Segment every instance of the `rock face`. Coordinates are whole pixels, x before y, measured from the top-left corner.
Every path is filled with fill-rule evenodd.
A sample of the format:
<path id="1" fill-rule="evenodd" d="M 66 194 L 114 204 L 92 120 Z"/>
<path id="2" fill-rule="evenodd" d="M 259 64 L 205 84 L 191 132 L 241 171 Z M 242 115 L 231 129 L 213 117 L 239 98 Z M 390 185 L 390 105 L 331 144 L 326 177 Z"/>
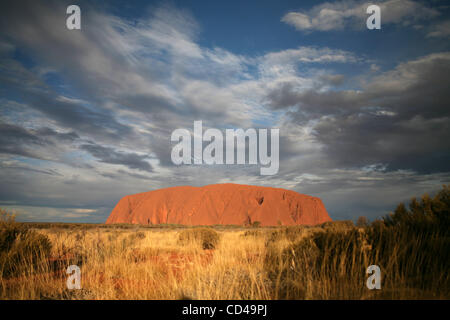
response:
<path id="1" fill-rule="evenodd" d="M 159 224 L 210 225 L 219 224 L 248 225 L 258 221 L 263 226 L 290 225 L 316 225 L 331 220 L 322 202 L 319 198 L 301 194 L 293 191 L 277 188 L 264 187 L 234 184 L 216 184 L 202 187 L 182 186 L 156 190 L 123 197 L 115 207 L 106 221 L 107 224 L 120 223 L 147 224 Z"/>

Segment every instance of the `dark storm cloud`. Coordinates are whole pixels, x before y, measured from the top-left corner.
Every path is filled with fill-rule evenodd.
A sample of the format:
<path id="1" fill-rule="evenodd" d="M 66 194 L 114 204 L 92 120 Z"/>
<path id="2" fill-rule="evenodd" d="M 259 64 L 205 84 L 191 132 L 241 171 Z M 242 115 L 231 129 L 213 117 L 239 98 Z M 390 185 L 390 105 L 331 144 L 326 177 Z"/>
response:
<path id="1" fill-rule="evenodd" d="M 52 129 L 47 127 L 43 127 L 35 130 L 36 135 L 43 137 L 53 138 L 57 138 L 59 141 L 66 142 L 72 142 L 80 138 L 78 134 L 74 132 L 60 133 Z"/>
<path id="2" fill-rule="evenodd" d="M 0 153 L 12 155 L 17 155 L 39 159 L 44 159 L 49 158 L 54 150 L 60 146 L 66 144 L 70 144 L 80 137 L 74 132 L 61 133 L 47 127 L 43 127 L 36 129 L 28 129 L 12 124 L 7 123 L 0 121 Z"/>
<path id="3" fill-rule="evenodd" d="M 380 116 L 363 114 L 324 120 L 316 127 L 317 139 L 326 146 L 326 154 L 336 160 L 339 165 L 348 167 L 368 165 L 378 163 L 386 164 L 388 170 L 411 169 L 422 173 L 439 172 L 450 172 L 450 132 L 449 119 L 426 120 L 420 116 L 407 121 L 403 121 L 394 116 Z"/>
<path id="4" fill-rule="evenodd" d="M 319 77 L 324 83 L 336 86 L 342 85 L 345 81 L 345 76 L 341 74 L 335 74 L 333 75 L 324 75 Z"/>
<path id="5" fill-rule="evenodd" d="M 29 148 L 30 145 L 35 146 L 43 146 L 44 142 L 40 138 L 21 127 L 1 122 L 0 123 L 0 153 L 25 156 L 30 157 L 28 156 L 34 157 L 33 152 Z"/>
<path id="6" fill-rule="evenodd" d="M 131 128 L 118 122 L 113 115 L 108 113 L 100 108 L 92 109 L 82 103 L 82 101 L 76 100 L 64 99 L 45 84 L 37 75 L 26 69 L 19 62 L 9 59 L 4 59 L 0 61 L 0 68 L 2 72 L 0 79 L 2 86 L 1 92 L 8 96 L 17 96 L 30 107 L 41 112 L 41 113 L 54 120 L 63 127 L 73 129 L 83 133 L 110 140 L 116 140 L 133 134 Z"/>
<path id="7" fill-rule="evenodd" d="M 291 121 L 300 124 L 305 124 L 312 119 L 318 122 L 314 127 L 314 134 L 317 140 L 324 145 L 326 154 L 337 166 L 350 167 L 364 166 L 377 163 L 386 164 L 388 170 L 409 169 L 424 173 L 450 171 L 450 92 L 447 87 L 450 80 L 450 53 L 441 53 L 427 56 L 401 64 L 396 69 L 382 74 L 363 84 L 360 90 L 323 91 L 315 90 L 297 91 L 288 82 L 268 94 L 270 104 L 274 109 L 296 106 L 296 110 L 289 113 Z"/>
<path id="8" fill-rule="evenodd" d="M 127 175 L 133 178 L 145 180 L 148 180 L 149 178 L 147 176 L 135 173 L 130 172 L 123 170 L 118 170 L 119 175 L 120 174 Z"/>
<path id="9" fill-rule="evenodd" d="M 50 170 L 38 169 L 22 166 L 16 165 L 18 166 L 11 165 L 5 166 L 5 167 L 0 165 L 0 168 L 5 168 L 9 170 L 18 170 L 22 172 L 25 171 L 25 172 L 29 172 L 43 174 L 53 176 L 57 175 L 58 176 L 62 176 L 61 174 L 54 170 Z"/>
<path id="10" fill-rule="evenodd" d="M 299 106 L 298 112 L 291 114 L 295 116 L 297 121 L 307 121 L 315 117 L 319 117 L 323 115 L 347 113 L 353 112 L 367 103 L 367 98 L 359 92 L 351 90 L 345 91 L 319 91 L 315 89 L 311 89 L 301 92 L 297 92 L 293 84 L 288 82 L 280 85 L 276 89 L 269 92 L 268 97 L 271 108 L 278 109 L 293 106 Z"/>
<path id="11" fill-rule="evenodd" d="M 117 151 L 115 149 L 95 144 L 85 144 L 80 146 L 80 148 L 88 152 L 97 159 L 101 162 L 112 164 L 123 165 L 128 167 L 131 169 L 136 169 L 149 172 L 153 171 L 151 166 L 148 162 L 143 159 L 148 159 L 148 155 L 139 155 L 135 153 L 129 153 Z"/>

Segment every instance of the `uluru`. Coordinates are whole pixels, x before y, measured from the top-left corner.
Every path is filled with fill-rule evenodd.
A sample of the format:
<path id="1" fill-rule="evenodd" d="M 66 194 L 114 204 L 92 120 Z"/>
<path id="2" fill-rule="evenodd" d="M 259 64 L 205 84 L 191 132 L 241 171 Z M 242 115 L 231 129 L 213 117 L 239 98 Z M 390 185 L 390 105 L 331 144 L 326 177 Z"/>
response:
<path id="1" fill-rule="evenodd" d="M 289 190 L 277 188 L 226 183 L 209 185 L 201 187 L 185 186 L 172 187 L 125 196 L 117 204 L 106 221 L 107 224 L 120 223 L 143 224 L 223 225 L 251 225 L 258 221 L 261 226 L 292 225 L 315 225 L 331 220 L 320 198 L 302 194 Z"/>

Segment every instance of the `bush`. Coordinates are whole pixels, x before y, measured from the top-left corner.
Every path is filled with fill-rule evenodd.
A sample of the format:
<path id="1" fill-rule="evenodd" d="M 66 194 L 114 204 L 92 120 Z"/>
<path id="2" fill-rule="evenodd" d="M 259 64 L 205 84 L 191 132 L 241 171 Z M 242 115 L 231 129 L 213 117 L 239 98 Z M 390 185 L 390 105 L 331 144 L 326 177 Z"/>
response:
<path id="1" fill-rule="evenodd" d="M 283 227 L 271 233 L 266 242 L 266 246 L 270 245 L 270 244 L 280 240 L 282 239 L 286 239 L 289 241 L 295 241 L 303 237 L 308 226 L 300 225 L 294 225 L 296 226 Z"/>
<path id="2" fill-rule="evenodd" d="M 244 232 L 245 233 L 240 236 L 247 237 L 256 237 L 261 236 L 263 235 L 262 231 L 258 230 L 248 230 Z"/>
<path id="3" fill-rule="evenodd" d="M 139 231 L 134 233 L 133 233 L 128 236 L 128 238 L 130 241 L 132 243 L 137 240 L 141 240 L 145 238 L 146 236 L 145 232 Z"/>
<path id="4" fill-rule="evenodd" d="M 317 232 L 284 248 L 269 245 L 264 262 L 264 267 L 272 284 L 273 293 L 276 298 L 287 299 L 344 299 L 377 298 L 391 299 L 430 298 L 448 298 L 450 294 L 450 249 L 450 231 L 449 226 L 450 190 L 446 185 L 433 199 L 426 195 L 419 200 L 413 198 L 408 209 L 401 203 L 393 213 L 381 220 L 377 220 L 363 229 L 354 228 L 347 222 L 340 224 L 335 222 L 322 225 L 326 232 Z M 365 269 L 372 264 L 380 266 L 382 273 L 382 290 L 368 291 L 365 287 L 366 276 Z"/>
<path id="5" fill-rule="evenodd" d="M 4 210 L 0 208 L 0 254 L 6 252 L 10 250 L 19 234 L 24 231 L 24 228 L 15 222 L 14 215 L 10 214 Z"/>
<path id="6" fill-rule="evenodd" d="M 0 227 L 0 254 L 4 252 L 8 252 L 10 250 L 19 234 L 23 232 L 23 228 L 14 223 L 6 224 L 1 223 L 3 224 Z"/>
<path id="7" fill-rule="evenodd" d="M 252 223 L 252 227 L 257 228 L 259 228 L 261 226 L 261 222 L 259 221 L 255 221 Z"/>
<path id="8" fill-rule="evenodd" d="M 22 273 L 32 272 L 45 266 L 46 260 L 49 256 L 51 251 L 51 243 L 47 236 L 38 233 L 25 227 L 16 223 L 13 216 L 2 210 L 0 222 L 0 274 L 4 277 L 9 277 L 18 275 Z"/>
<path id="9" fill-rule="evenodd" d="M 397 226 L 412 230 L 416 232 L 434 233 L 438 233 L 442 235 L 448 235 L 450 227 L 450 186 L 444 185 L 442 189 L 432 198 L 427 194 L 423 195 L 419 201 L 413 197 L 409 205 L 409 210 L 405 207 L 404 203 L 400 203 L 394 212 L 384 218 L 384 222 L 386 226 Z"/>
<path id="10" fill-rule="evenodd" d="M 353 221 L 349 220 L 343 220 L 341 221 L 330 221 L 320 224 L 322 225 L 319 226 L 328 231 L 344 231 L 351 230 L 354 226 L 354 225 Z"/>
<path id="11" fill-rule="evenodd" d="M 215 249 L 218 244 L 220 239 L 220 235 L 214 230 L 209 228 L 196 228 L 192 229 L 188 229 L 184 230 L 179 233 L 178 242 L 179 244 L 184 245 L 194 242 L 199 244 L 204 249 Z"/>
<path id="12" fill-rule="evenodd" d="M 356 226 L 359 227 L 365 227 L 369 225 L 369 221 L 368 221 L 367 217 L 363 216 L 361 216 L 357 219 Z"/>

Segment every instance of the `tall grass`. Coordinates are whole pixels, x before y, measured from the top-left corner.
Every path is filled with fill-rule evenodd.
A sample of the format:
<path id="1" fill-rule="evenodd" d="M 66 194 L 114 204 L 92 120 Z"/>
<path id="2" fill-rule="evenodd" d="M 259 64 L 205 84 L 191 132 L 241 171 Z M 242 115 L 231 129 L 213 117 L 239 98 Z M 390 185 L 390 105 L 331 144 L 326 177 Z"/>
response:
<path id="1" fill-rule="evenodd" d="M 46 271 L 46 259 L 49 255 L 51 248 L 51 241 L 45 236 L 27 228 L 15 222 L 14 217 L 1 209 L 0 214 L 0 277 L 7 278 L 20 275 L 28 275 L 35 271 L 39 272 Z"/>
<path id="2" fill-rule="evenodd" d="M 36 228 L 29 224 L 16 223 L 12 217 L 3 211 L 0 221 L 0 299 L 268 299 L 406 299 L 449 298 L 450 279 L 448 274 L 450 260 L 449 251 L 450 240 L 449 227 L 450 189 L 445 186 L 433 199 L 425 195 L 419 200 L 413 199 L 408 208 L 402 204 L 390 215 L 381 220 L 355 226 L 350 222 L 334 222 L 312 227 L 303 226 L 267 228 L 239 227 L 187 228 L 126 226 L 122 227 L 84 227 L 80 225 L 65 227 L 40 225 Z M 366 286 L 366 268 L 373 264 L 381 266 L 382 290 L 369 290 Z M 81 290 L 67 290 L 65 269 L 73 263 L 81 268 Z"/>
<path id="3" fill-rule="evenodd" d="M 380 221 L 376 221 L 370 226 L 359 228 L 350 227 L 346 224 L 340 224 L 341 228 L 330 228 L 330 223 L 324 229 L 300 240 L 292 240 L 283 250 L 269 242 L 265 263 L 265 268 L 273 284 L 272 290 L 274 298 L 291 299 L 349 299 L 372 298 L 398 299 L 405 298 L 448 298 L 450 293 L 450 234 L 449 227 L 450 191 L 447 185 L 432 199 L 425 194 L 420 201 L 412 198 L 409 210 L 401 203 L 394 212 Z M 370 265 L 378 265 L 382 270 L 383 290 L 368 291 L 365 285 L 365 270 Z"/>

